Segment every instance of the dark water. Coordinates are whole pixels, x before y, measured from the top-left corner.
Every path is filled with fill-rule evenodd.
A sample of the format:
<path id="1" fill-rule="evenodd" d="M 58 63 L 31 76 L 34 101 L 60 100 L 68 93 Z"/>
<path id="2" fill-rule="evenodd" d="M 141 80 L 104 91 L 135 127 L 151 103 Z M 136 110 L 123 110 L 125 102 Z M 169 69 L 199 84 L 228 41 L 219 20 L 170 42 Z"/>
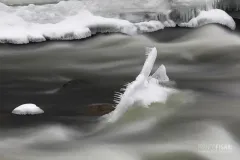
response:
<path id="1" fill-rule="evenodd" d="M 240 59 L 240 22 L 236 18 L 237 26 L 236 32 L 218 25 L 208 25 L 197 29 L 177 28 L 169 28 L 156 32 L 132 37 L 119 34 L 112 34 L 100 35 L 81 41 L 69 41 L 37 43 L 25 45 L 0 44 L 0 139 L 4 137 L 0 143 L 0 159 L 7 159 L 97 159 L 129 159 L 198 160 L 212 159 L 220 160 L 224 159 L 238 160 L 240 156 L 239 148 L 240 132 L 238 128 L 240 121 L 239 117 L 240 109 L 240 67 L 239 63 Z M 118 123 L 108 126 L 106 130 L 95 135 L 80 137 L 83 131 L 82 124 L 97 124 L 97 117 L 85 117 L 87 106 L 94 103 L 113 103 L 113 94 L 125 84 L 132 81 L 140 71 L 145 59 L 145 47 L 156 47 L 159 52 L 155 68 L 161 64 L 165 64 L 169 78 L 177 83 L 174 87 L 187 94 L 179 98 L 181 102 L 174 100 L 169 100 L 167 107 L 160 110 L 156 106 L 149 110 L 135 110 L 128 113 Z M 13 109 L 24 103 L 35 103 L 45 111 L 45 115 L 33 117 L 24 117 L 14 116 L 10 114 Z M 199 144 L 227 145 L 231 146 L 230 152 L 207 150 L 199 150 Z M 180 109 L 160 121 L 162 114 L 170 107 L 174 108 L 181 103 Z M 157 118 L 155 123 L 142 120 L 143 115 L 151 120 L 151 116 Z M 26 128 L 30 123 L 32 127 Z M 137 125 L 139 121 L 141 128 Z"/>

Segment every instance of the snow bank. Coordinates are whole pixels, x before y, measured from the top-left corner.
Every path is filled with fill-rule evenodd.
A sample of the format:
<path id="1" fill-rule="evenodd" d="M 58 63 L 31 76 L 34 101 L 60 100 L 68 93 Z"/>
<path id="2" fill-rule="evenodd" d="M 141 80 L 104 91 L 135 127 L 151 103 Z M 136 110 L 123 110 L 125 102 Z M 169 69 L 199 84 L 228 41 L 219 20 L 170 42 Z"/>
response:
<path id="1" fill-rule="evenodd" d="M 25 104 L 21 105 L 13 110 L 12 112 L 13 114 L 22 115 L 31 115 L 42 114 L 45 112 L 40 108 L 38 107 L 34 104 Z"/>
<path id="2" fill-rule="evenodd" d="M 100 16 L 96 16 L 85 8 L 82 1 L 71 1 L 67 2 L 60 2 L 57 4 L 50 4 L 39 6 L 33 4 L 26 6 L 10 7 L 0 2 L 0 43 L 26 44 L 32 42 L 40 42 L 48 40 L 73 40 L 86 38 L 91 36 L 96 33 L 115 32 L 131 35 L 147 32 L 152 32 L 163 29 L 166 27 L 176 27 L 176 20 L 171 20 L 169 15 L 172 10 L 168 10 L 165 16 L 162 12 L 164 18 L 160 20 L 153 20 L 137 23 L 133 23 L 127 20 L 116 18 L 107 18 Z M 180 23 L 179 26 L 188 27 L 195 27 L 204 25 L 210 23 L 219 23 L 227 26 L 233 30 L 235 27 L 235 22 L 228 14 L 221 10 L 215 9 L 216 10 L 205 11 L 201 11 L 199 15 L 191 20 L 187 23 Z M 192 14 L 193 10 L 187 14 Z"/>
<path id="3" fill-rule="evenodd" d="M 74 16 L 69 17 L 61 22 L 54 24 L 49 23 L 47 24 L 41 24 L 26 22 L 21 18 L 12 14 L 7 14 L 3 12 L 0 13 L 2 15 L 0 25 L 0 42 L 5 43 L 7 42 L 10 43 L 22 44 L 32 42 L 39 42 L 47 40 L 45 39 L 56 40 L 65 40 L 80 39 L 88 37 L 95 33 L 91 32 L 90 28 L 108 28 L 102 32 L 119 32 L 127 34 L 132 34 L 136 33 L 137 28 L 131 23 L 127 21 L 100 17 L 92 15 L 89 11 L 83 11 L 78 14 Z"/>
<path id="4" fill-rule="evenodd" d="M 99 16 L 95 16 L 87 10 L 81 10 L 78 14 L 68 17 L 61 21 L 57 23 L 34 23 L 31 21 L 25 21 L 22 17 L 18 16 L 12 12 L 8 12 L 0 11 L 1 18 L 0 25 L 0 42 L 4 43 L 25 44 L 31 42 L 40 42 L 48 40 L 68 40 L 81 39 L 89 37 L 99 32 L 103 33 L 108 32 L 118 32 L 126 34 L 131 35 L 144 32 L 151 32 L 156 31 L 165 27 L 174 27 L 175 23 L 169 20 L 163 23 L 159 21 L 153 21 L 138 23 L 135 24 L 125 20 L 110 18 L 106 18 Z"/>
<path id="5" fill-rule="evenodd" d="M 201 11 L 199 15 L 196 17 L 190 20 L 189 22 L 185 23 L 180 23 L 179 26 L 184 27 L 199 27 L 208 24 L 212 23 L 216 23 L 224 25 L 232 29 L 233 31 L 236 27 L 236 25 L 232 17 L 228 15 L 225 11 L 217 9 L 211 9 L 213 10 L 205 11 Z"/>

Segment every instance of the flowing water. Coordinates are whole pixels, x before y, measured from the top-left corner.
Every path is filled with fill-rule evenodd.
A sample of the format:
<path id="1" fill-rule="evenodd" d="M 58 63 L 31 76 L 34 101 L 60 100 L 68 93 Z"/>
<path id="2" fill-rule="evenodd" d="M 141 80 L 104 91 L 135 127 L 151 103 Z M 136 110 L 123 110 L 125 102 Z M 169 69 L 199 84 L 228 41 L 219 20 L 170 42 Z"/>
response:
<path id="1" fill-rule="evenodd" d="M 50 41 L 18 45 L 12 44 L 0 44 L 0 160 L 46 160 L 50 159 L 93 160 L 97 159 L 128 160 L 240 160 L 240 131 L 238 127 L 240 123 L 240 70 L 240 21 L 236 19 L 237 28 L 233 31 L 220 25 L 212 24 L 193 29 L 187 28 L 168 28 L 154 32 L 131 36 L 116 33 L 112 34 L 99 34 L 90 38 L 74 41 Z M 88 104 L 103 103 L 114 103 L 114 93 L 119 90 L 127 83 L 133 81 L 140 72 L 145 59 L 145 47 L 156 47 L 158 54 L 154 69 L 164 63 L 169 79 L 175 82 L 169 86 L 180 91 L 170 96 L 166 103 L 154 103 L 147 107 L 132 107 L 114 123 L 106 122 L 104 117 L 94 116 L 85 116 Z M 11 115 L 12 110 L 23 103 L 35 103 L 44 110 L 46 114 L 35 116 L 23 116 Z"/>

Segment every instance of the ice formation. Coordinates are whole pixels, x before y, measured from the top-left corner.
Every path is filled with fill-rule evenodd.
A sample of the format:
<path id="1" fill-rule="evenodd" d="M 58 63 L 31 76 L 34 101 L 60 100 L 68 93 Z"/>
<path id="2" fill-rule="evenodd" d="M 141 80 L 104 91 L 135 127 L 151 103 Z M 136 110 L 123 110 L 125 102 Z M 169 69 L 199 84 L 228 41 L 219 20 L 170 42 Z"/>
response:
<path id="1" fill-rule="evenodd" d="M 213 8 L 216 8 L 221 9 L 227 11 L 239 11 L 240 9 L 240 1 L 238 0 L 214 0 L 213 5 L 212 3 Z"/>
<path id="2" fill-rule="evenodd" d="M 220 9 L 224 11 L 239 11 L 240 9 L 240 1 L 238 0 L 170 0 L 171 8 L 170 10 L 173 11 L 177 11 L 179 15 L 178 16 L 179 19 L 183 22 L 190 22 L 188 21 L 195 17 L 198 16 L 198 11 L 209 11 L 213 9 Z"/>
<path id="3" fill-rule="evenodd" d="M 225 11 L 229 9 L 232 10 L 236 10 L 236 11 L 240 9 L 240 1 L 238 0 L 170 0 L 172 6 L 179 8 L 186 7 L 194 7 L 199 9 L 205 7 L 203 8 L 214 9 L 221 9 L 225 10 Z"/>
<path id="4" fill-rule="evenodd" d="M 12 112 L 13 114 L 22 115 L 31 115 L 42 114 L 45 112 L 40 108 L 38 107 L 34 104 L 25 104 L 21 105 L 13 110 Z"/>
<path id="5" fill-rule="evenodd" d="M 149 77 L 150 82 L 151 81 L 154 81 L 158 83 L 162 83 L 169 82 L 169 78 L 166 73 L 166 69 L 164 65 L 161 65 L 152 76 Z"/>
<path id="6" fill-rule="evenodd" d="M 180 23 L 179 26 L 184 27 L 197 27 L 212 23 L 216 23 L 224 25 L 232 29 L 233 31 L 236 27 L 236 25 L 232 17 L 230 16 L 225 12 L 219 9 L 211 9 L 213 10 L 205 11 L 201 11 L 199 15 L 195 18 L 191 19 L 189 22 L 185 23 Z"/>
<path id="7" fill-rule="evenodd" d="M 135 105 L 148 107 L 151 103 L 158 102 L 165 103 L 167 99 L 168 96 L 173 93 L 177 91 L 173 89 L 165 87 L 161 85 L 161 82 L 165 82 L 170 80 L 169 79 L 166 73 L 165 65 L 161 65 L 157 70 L 152 76 L 150 76 L 151 72 L 152 69 L 157 56 L 157 52 L 156 48 L 148 48 L 147 51 L 147 58 L 145 62 L 141 72 L 133 82 L 129 83 L 125 89 L 123 89 L 124 93 L 117 93 L 115 98 L 115 102 L 117 103 L 116 109 L 111 113 L 108 115 L 110 117 L 108 118 L 109 122 L 114 122 L 122 115 L 128 110 L 128 108 Z"/>

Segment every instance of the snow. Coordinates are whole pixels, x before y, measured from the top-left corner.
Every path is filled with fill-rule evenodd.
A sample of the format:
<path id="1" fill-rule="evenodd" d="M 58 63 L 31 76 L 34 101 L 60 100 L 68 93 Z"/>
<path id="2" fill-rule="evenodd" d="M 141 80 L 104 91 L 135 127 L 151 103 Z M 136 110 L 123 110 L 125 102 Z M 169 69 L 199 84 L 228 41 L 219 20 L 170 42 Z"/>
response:
<path id="1" fill-rule="evenodd" d="M 45 112 L 40 108 L 35 105 L 36 104 L 32 104 L 28 103 L 30 104 L 25 104 L 21 105 L 13 110 L 12 112 L 13 114 L 22 115 L 31 115 L 42 114 Z"/>
<path id="2" fill-rule="evenodd" d="M 190 20 L 189 22 L 185 23 L 180 23 L 179 26 L 184 27 L 199 27 L 208 24 L 212 23 L 216 23 L 224 25 L 232 29 L 233 31 L 236 27 L 236 25 L 232 17 L 228 15 L 225 11 L 218 9 L 211 9 L 213 10 L 205 11 L 201 11 L 199 15 L 196 17 Z"/>
<path id="3" fill-rule="evenodd" d="M 132 35 L 136 34 L 140 32 L 151 32 L 156 31 L 165 27 L 174 27 L 175 23 L 170 20 L 163 23 L 159 21 L 153 21 L 137 23 L 132 23 L 126 20 L 117 19 L 113 18 L 105 18 L 100 16 L 96 16 L 86 10 L 81 10 L 78 14 L 71 16 L 67 17 L 63 20 L 59 22 L 55 23 L 35 23 L 35 20 L 31 21 L 24 20 L 22 17 L 17 15 L 11 11 L 0 11 L 1 16 L 0 27 L 0 42 L 3 43 L 26 44 L 32 42 L 39 42 L 48 40 L 66 40 L 81 39 L 86 38 L 91 36 L 97 32 L 103 32 L 101 33 L 110 32 L 119 32 L 125 34 Z M 42 20 L 39 21 L 43 22 Z"/>
<path id="4" fill-rule="evenodd" d="M 151 21 L 147 22 L 143 22 L 137 23 L 135 25 L 138 27 L 139 31 L 144 32 L 152 32 L 162 29 L 164 29 L 165 26 L 159 21 Z"/>
<path id="5" fill-rule="evenodd" d="M 71 16 L 64 20 L 58 23 L 54 24 L 49 23 L 47 24 L 41 24 L 26 22 L 21 18 L 15 15 L 10 13 L 0 12 L 1 16 L 2 14 L 0 25 L 0 42 L 4 43 L 8 42 L 12 43 L 21 44 L 32 42 L 36 42 L 45 41 L 46 39 L 57 40 L 65 40 L 80 39 L 88 37 L 95 33 L 91 32 L 90 28 L 108 28 L 108 30 L 102 32 L 119 32 L 127 34 L 132 34 L 136 33 L 137 28 L 131 23 L 127 21 L 110 18 L 104 18 L 99 16 L 95 16 L 87 11 L 83 11 L 78 14 L 74 16 Z"/>
<path id="6" fill-rule="evenodd" d="M 127 20 L 120 19 L 122 16 L 110 16 L 111 13 L 105 15 L 110 18 L 95 15 L 99 12 L 89 12 L 94 9 L 86 8 L 91 5 L 86 1 L 63 1 L 56 4 L 48 4 L 39 6 L 31 4 L 27 6 L 23 6 L 13 7 L 0 3 L 0 13 L 1 17 L 0 22 L 0 43 L 26 44 L 32 42 L 40 42 L 48 40 L 74 40 L 86 38 L 98 33 L 117 32 L 129 35 L 133 35 L 146 32 L 154 32 L 165 28 L 166 27 L 174 27 L 178 25 L 182 27 L 196 27 L 211 23 L 218 23 L 227 26 L 232 29 L 235 29 L 235 21 L 225 12 L 218 9 L 212 9 L 208 11 L 199 11 L 199 15 L 195 13 L 197 9 L 189 8 L 168 8 L 163 12 L 152 12 L 151 16 L 157 18 L 152 20 L 146 20 L 142 18 L 143 22 L 134 23 Z M 185 0 L 180 3 L 187 5 L 193 1 Z M 172 4 L 177 4 L 181 1 L 174 0 Z M 171 19 L 171 11 L 173 15 L 178 19 Z M 163 18 L 158 20 L 160 14 Z M 162 3 L 170 3 L 163 0 Z M 152 2 L 147 4 L 153 6 Z M 139 16 L 144 16 L 144 14 L 139 14 Z"/>

